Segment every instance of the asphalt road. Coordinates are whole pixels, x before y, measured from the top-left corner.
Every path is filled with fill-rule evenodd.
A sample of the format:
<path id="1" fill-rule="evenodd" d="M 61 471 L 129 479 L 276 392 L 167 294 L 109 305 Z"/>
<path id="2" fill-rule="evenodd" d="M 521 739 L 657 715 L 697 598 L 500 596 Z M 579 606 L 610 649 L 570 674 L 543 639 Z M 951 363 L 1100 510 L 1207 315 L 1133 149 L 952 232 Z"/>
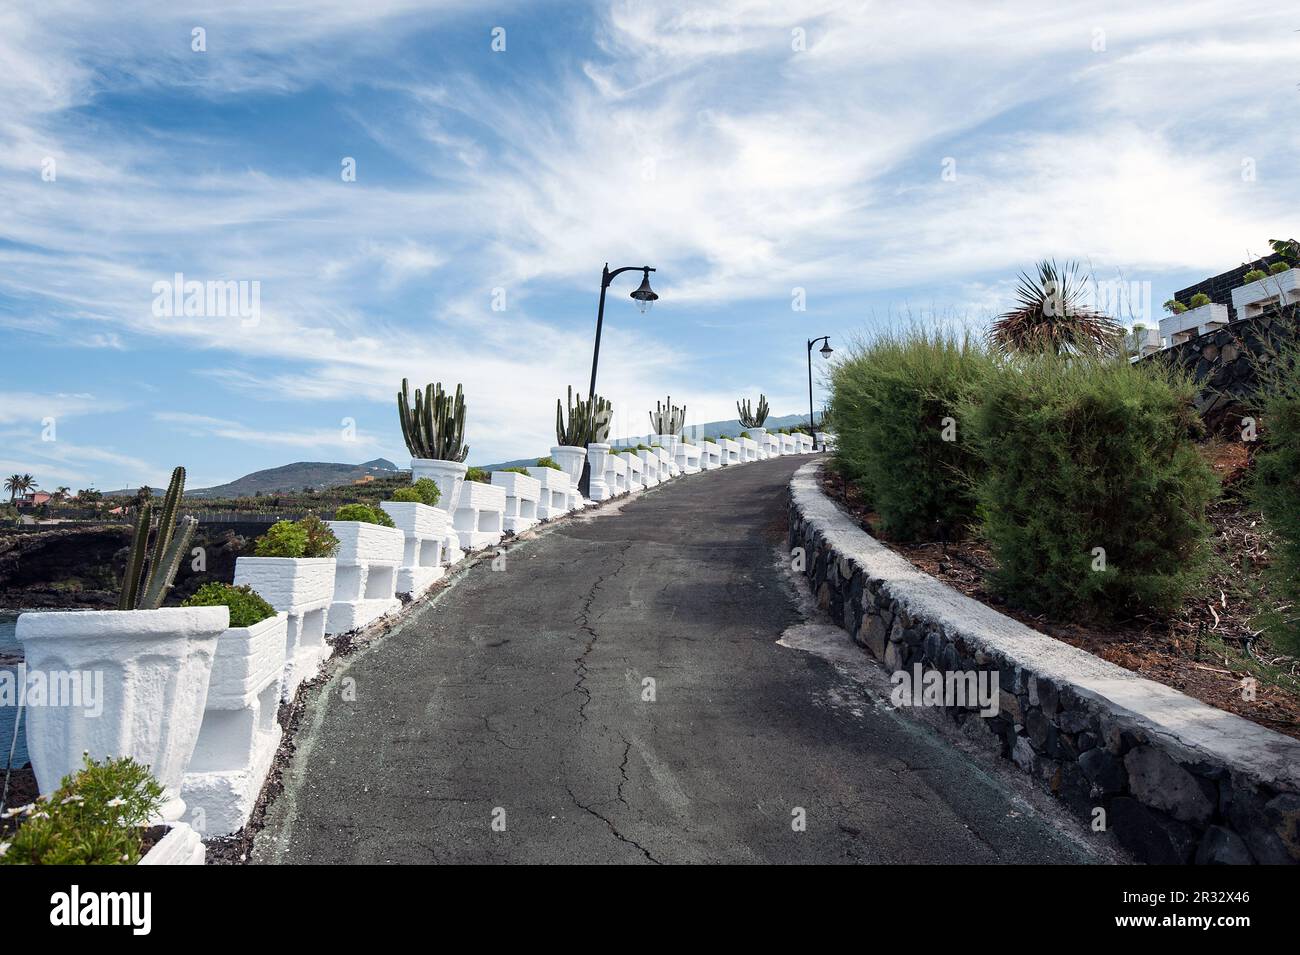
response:
<path id="1" fill-rule="evenodd" d="M 877 706 L 828 659 L 776 642 L 803 620 L 800 597 L 777 559 L 784 542 L 786 483 L 806 457 L 796 456 L 698 475 L 642 494 L 604 514 L 569 520 L 508 551 L 503 570 L 482 562 L 392 633 L 339 668 L 305 717 L 282 795 L 271 805 L 252 860 L 301 863 L 1092 862 L 1051 818 L 1028 807 L 1007 782 L 924 727 Z"/>

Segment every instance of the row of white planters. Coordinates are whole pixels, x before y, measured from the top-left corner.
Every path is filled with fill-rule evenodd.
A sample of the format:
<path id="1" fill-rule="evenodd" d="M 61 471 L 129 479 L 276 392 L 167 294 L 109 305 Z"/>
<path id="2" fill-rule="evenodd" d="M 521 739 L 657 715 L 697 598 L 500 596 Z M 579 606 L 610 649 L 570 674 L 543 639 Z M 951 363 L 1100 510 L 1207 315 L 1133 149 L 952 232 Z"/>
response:
<path id="1" fill-rule="evenodd" d="M 659 436 L 661 447 L 632 454 L 612 453 L 609 445 L 552 449 L 552 457 L 565 469 L 529 468 L 527 473 L 493 472 L 491 485 L 464 481 L 464 464 L 413 460 L 413 477 L 435 477 L 447 506 L 384 502 L 397 528 L 350 521 L 328 522 L 341 543 L 336 558 L 238 558 L 234 583 L 251 585 L 278 613 L 252 627 L 231 628 L 226 607 L 166 608 L 156 610 L 25 613 L 16 624 L 28 674 L 43 674 L 47 683 L 72 677 L 104 689 L 93 707 L 79 704 L 30 706 L 25 714 L 28 747 L 41 793 L 53 792 L 64 777 L 80 768 L 82 751 L 97 759 L 127 755 L 150 768 L 166 792 L 161 819 L 172 827 L 141 864 L 202 864 L 205 855 L 200 836 L 232 833 L 247 823 L 280 741 L 277 707 L 317 672 L 332 651 L 325 636 L 358 628 L 399 609 L 398 593 L 420 595 L 468 550 L 496 545 L 505 531 L 516 533 L 589 504 L 576 493 L 584 458 L 592 463 L 592 497 L 599 500 L 657 485 L 681 474 L 813 449 L 808 436 L 776 436 L 754 428 L 742 440 L 688 445 L 671 436 Z"/>

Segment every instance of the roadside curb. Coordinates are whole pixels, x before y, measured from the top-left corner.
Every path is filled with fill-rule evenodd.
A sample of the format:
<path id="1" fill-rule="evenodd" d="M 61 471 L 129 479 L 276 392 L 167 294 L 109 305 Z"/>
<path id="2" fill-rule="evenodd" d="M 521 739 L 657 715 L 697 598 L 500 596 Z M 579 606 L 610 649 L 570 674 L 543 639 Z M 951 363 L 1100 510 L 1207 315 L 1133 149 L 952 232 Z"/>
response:
<path id="1" fill-rule="evenodd" d="M 942 584 L 867 534 L 819 489 L 819 461 L 796 470 L 790 484 L 789 547 L 802 548 L 803 569 L 819 607 L 894 675 L 938 672 L 927 681 L 950 685 L 971 674 L 998 674 L 998 714 L 981 717 L 977 705 L 944 707 L 949 716 L 972 738 L 995 734 L 1005 756 L 1094 827 L 1104 826 L 1141 860 L 1154 863 L 1300 863 L 1300 743 L 1042 634 Z"/>

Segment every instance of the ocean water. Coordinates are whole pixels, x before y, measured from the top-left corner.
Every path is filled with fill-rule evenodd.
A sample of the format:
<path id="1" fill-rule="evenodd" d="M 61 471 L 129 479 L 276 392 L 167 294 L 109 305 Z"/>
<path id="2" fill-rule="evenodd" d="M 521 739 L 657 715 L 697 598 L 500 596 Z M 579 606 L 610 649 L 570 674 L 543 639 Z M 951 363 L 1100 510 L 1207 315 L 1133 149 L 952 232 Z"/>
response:
<path id="1" fill-rule="evenodd" d="M 0 609 L 0 656 L 11 658 L 21 655 L 21 645 L 17 640 L 15 634 L 18 612 Z M 10 747 L 14 740 L 15 720 L 18 714 L 16 707 L 0 704 L 0 777 L 9 759 Z M 19 731 L 13 761 L 13 766 L 20 767 L 26 764 L 28 759 L 24 732 Z M 14 666 L 0 666 L 0 670 L 14 673 Z"/>

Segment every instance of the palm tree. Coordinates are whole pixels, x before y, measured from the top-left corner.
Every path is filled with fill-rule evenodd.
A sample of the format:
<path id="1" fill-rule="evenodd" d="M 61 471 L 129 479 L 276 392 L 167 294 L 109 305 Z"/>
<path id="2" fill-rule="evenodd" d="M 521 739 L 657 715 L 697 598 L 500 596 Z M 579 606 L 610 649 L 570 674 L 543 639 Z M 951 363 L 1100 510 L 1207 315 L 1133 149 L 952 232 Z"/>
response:
<path id="1" fill-rule="evenodd" d="M 51 493 L 51 503 L 62 503 L 68 499 L 71 488 L 67 486 L 59 486 Z"/>
<path id="2" fill-rule="evenodd" d="M 17 495 L 24 490 L 23 480 L 23 476 L 18 474 L 13 474 L 4 481 L 4 490 L 11 494 L 11 504 L 15 502 Z"/>
<path id="3" fill-rule="evenodd" d="M 1083 304 L 1088 281 L 1079 275 L 1075 264 L 1069 262 L 1059 268 L 1054 261 L 1043 260 L 1037 267 L 1037 279 L 1021 272 L 1015 308 L 999 317 L 990 328 L 987 339 L 993 349 L 1004 354 L 1023 352 L 1047 352 L 1058 355 L 1085 353 L 1116 354 L 1123 339 L 1123 329 L 1117 321 Z"/>

